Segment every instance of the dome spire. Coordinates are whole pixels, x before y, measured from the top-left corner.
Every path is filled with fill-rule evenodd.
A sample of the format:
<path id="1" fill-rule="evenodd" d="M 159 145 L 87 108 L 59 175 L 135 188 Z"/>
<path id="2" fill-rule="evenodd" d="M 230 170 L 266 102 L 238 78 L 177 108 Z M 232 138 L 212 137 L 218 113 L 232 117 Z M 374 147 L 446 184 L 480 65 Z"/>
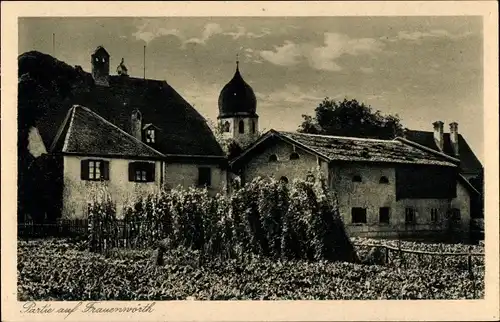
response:
<path id="1" fill-rule="evenodd" d="M 236 56 L 236 71 L 239 71 L 239 53 L 237 53 Z"/>

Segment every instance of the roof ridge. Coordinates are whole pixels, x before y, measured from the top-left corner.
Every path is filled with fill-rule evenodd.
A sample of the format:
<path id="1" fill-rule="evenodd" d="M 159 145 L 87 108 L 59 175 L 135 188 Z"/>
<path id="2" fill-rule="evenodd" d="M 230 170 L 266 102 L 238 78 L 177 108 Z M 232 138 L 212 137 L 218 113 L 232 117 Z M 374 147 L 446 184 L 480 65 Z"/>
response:
<path id="1" fill-rule="evenodd" d="M 74 109 L 75 108 L 71 107 L 66 114 L 66 115 L 63 121 L 60 125 L 58 130 L 49 148 L 49 149 L 52 153 L 53 151 L 56 147 L 57 143 L 59 142 L 60 138 L 63 133 L 67 123 L 69 122 L 70 116 L 72 112 Z"/>
<path id="2" fill-rule="evenodd" d="M 329 138 L 340 139 L 356 140 L 378 142 L 391 143 L 398 142 L 394 139 L 381 139 L 365 138 L 355 137 L 343 136 L 339 136 L 320 134 L 316 134 L 306 133 L 287 131 L 278 131 L 276 132 L 285 133 L 289 133 L 301 135 L 312 136 Z"/>
<path id="3" fill-rule="evenodd" d="M 441 151 L 435 150 L 433 149 L 403 137 L 398 137 L 394 140 L 397 140 L 404 144 L 405 143 L 414 147 L 418 149 L 426 151 L 426 152 L 436 154 L 440 156 L 450 160 L 456 163 L 460 163 L 460 160 L 453 157 Z"/>
<path id="4" fill-rule="evenodd" d="M 63 148 L 62 148 L 61 152 L 65 152 L 65 151 L 67 148 L 69 140 L 69 136 L 70 136 L 74 118 L 76 109 L 73 107 L 72 106 L 71 113 L 71 118 L 69 122 L 70 122 L 68 126 L 64 140 Z"/>
<path id="5" fill-rule="evenodd" d="M 164 154 L 149 146 L 135 137 L 120 128 L 114 124 L 110 122 L 98 114 L 93 111 L 89 108 L 81 105 L 75 104 L 77 105 L 74 105 L 75 108 L 78 107 L 83 109 L 100 119 L 102 121 L 114 128 L 126 136 L 132 139 L 141 145 L 145 147 L 151 151 L 164 157 Z"/>

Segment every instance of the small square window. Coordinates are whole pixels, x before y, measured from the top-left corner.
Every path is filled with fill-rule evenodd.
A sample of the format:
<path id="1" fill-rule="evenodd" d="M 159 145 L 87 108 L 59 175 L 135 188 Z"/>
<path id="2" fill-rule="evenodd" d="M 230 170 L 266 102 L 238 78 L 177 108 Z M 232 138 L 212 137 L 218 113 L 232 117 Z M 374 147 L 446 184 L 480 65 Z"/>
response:
<path id="1" fill-rule="evenodd" d="M 353 224 L 360 223 L 365 223 L 367 222 L 366 213 L 366 208 L 354 207 L 353 207 L 351 211 L 351 221 Z"/>
<path id="2" fill-rule="evenodd" d="M 210 187 L 211 185 L 211 168 L 207 167 L 203 167 L 198 169 L 199 174 L 198 177 L 198 185 L 201 186 L 205 186 Z"/>
<path id="3" fill-rule="evenodd" d="M 383 207 L 379 208 L 379 221 L 380 223 L 389 224 L 390 222 L 390 208 L 388 207 Z"/>
<path id="4" fill-rule="evenodd" d="M 431 222 L 433 223 L 437 223 L 438 221 L 438 210 L 436 208 L 432 208 L 431 211 Z"/>
<path id="5" fill-rule="evenodd" d="M 352 179 L 352 182 L 362 182 L 362 179 L 360 175 L 354 175 Z"/>
<path id="6" fill-rule="evenodd" d="M 415 224 L 416 222 L 416 218 L 415 209 L 410 207 L 405 209 L 405 223 L 408 224 Z"/>

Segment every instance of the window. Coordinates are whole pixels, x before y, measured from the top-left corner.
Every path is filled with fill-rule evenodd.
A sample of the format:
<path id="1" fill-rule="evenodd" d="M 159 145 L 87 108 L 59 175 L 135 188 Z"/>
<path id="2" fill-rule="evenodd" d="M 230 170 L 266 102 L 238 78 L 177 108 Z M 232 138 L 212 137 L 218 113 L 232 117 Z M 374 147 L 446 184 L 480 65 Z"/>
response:
<path id="1" fill-rule="evenodd" d="M 416 222 L 415 209 L 413 208 L 406 208 L 405 211 L 405 223 L 408 224 L 415 224 Z"/>
<path id="2" fill-rule="evenodd" d="M 354 175 L 352 179 L 352 182 L 362 182 L 361 176 L 359 175 Z"/>
<path id="3" fill-rule="evenodd" d="M 226 122 L 224 122 L 223 128 L 223 132 L 227 133 L 230 132 L 230 124 L 227 120 Z"/>
<path id="4" fill-rule="evenodd" d="M 155 129 L 149 128 L 146 133 L 146 142 L 149 143 L 155 143 Z"/>
<path id="5" fill-rule="evenodd" d="M 205 186 L 210 187 L 211 185 L 211 168 L 207 167 L 203 167 L 198 169 L 198 185 L 201 186 Z"/>
<path id="6" fill-rule="evenodd" d="M 295 160 L 299 159 L 299 154 L 295 152 L 293 152 L 292 154 L 291 152 L 290 159 L 291 160 Z"/>
<path id="7" fill-rule="evenodd" d="M 286 176 L 282 176 L 280 179 L 280 182 L 287 184 L 288 184 L 289 181 L 287 177 Z"/>
<path id="8" fill-rule="evenodd" d="M 353 207 L 351 213 L 351 221 L 353 224 L 358 223 L 366 223 L 366 210 L 365 208 Z"/>
<path id="9" fill-rule="evenodd" d="M 84 180 L 98 181 L 99 180 L 109 180 L 109 161 L 99 160 L 81 160 L 81 179 Z"/>
<path id="10" fill-rule="evenodd" d="M 239 133 L 243 134 L 244 132 L 244 124 L 243 120 L 240 120 L 239 123 Z"/>
<path id="11" fill-rule="evenodd" d="M 275 154 L 273 154 L 269 156 L 269 162 L 277 162 L 278 160 L 277 155 Z"/>
<path id="12" fill-rule="evenodd" d="M 386 176 L 382 176 L 379 181 L 380 184 L 388 184 L 389 182 L 388 178 Z"/>
<path id="13" fill-rule="evenodd" d="M 438 222 L 438 210 L 436 208 L 432 208 L 431 211 L 431 222 L 434 223 Z"/>
<path id="14" fill-rule="evenodd" d="M 460 222 L 461 220 L 461 216 L 460 209 L 456 208 L 452 208 L 451 211 L 451 220 L 456 223 Z"/>
<path id="15" fill-rule="evenodd" d="M 388 207 L 383 207 L 379 208 L 379 221 L 380 223 L 389 224 L 390 222 L 390 208 Z"/>
<path id="16" fill-rule="evenodd" d="M 155 163 L 149 162 L 130 162 L 129 165 L 129 181 L 134 182 L 155 182 Z"/>
<path id="17" fill-rule="evenodd" d="M 252 133 L 256 133 L 256 123 L 254 119 L 252 122 Z"/>

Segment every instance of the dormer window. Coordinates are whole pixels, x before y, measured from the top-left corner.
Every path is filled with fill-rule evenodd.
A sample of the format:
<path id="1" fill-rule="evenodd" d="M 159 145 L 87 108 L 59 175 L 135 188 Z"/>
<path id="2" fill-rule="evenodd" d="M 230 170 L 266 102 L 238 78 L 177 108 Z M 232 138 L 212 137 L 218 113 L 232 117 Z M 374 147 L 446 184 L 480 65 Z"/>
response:
<path id="1" fill-rule="evenodd" d="M 388 178 L 386 176 L 382 176 L 379 181 L 380 184 L 388 184 L 389 182 Z"/>
<path id="2" fill-rule="evenodd" d="M 146 142 L 149 143 L 155 143 L 155 129 L 153 128 L 148 128 L 146 132 Z"/>
<path id="3" fill-rule="evenodd" d="M 354 175 L 352 179 L 352 182 L 362 182 L 362 179 L 360 175 Z"/>

